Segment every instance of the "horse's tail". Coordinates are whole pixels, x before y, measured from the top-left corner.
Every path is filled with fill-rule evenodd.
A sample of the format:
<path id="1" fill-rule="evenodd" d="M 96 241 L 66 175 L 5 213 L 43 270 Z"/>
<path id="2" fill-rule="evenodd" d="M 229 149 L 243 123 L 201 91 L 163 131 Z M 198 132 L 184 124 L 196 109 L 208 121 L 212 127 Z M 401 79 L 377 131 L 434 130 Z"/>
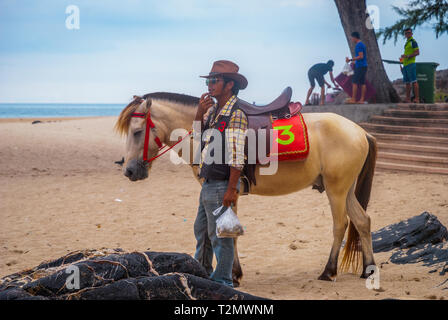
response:
<path id="1" fill-rule="evenodd" d="M 375 138 L 366 132 L 366 137 L 369 144 L 369 151 L 363 167 L 358 177 L 356 185 L 355 194 L 356 198 L 363 209 L 366 210 L 370 199 L 371 190 L 373 178 L 377 155 L 377 143 Z M 346 243 L 344 247 L 344 252 L 340 268 L 343 272 L 347 272 L 351 266 L 354 273 L 360 271 L 362 259 L 362 249 L 359 234 L 352 221 L 350 221 Z"/>

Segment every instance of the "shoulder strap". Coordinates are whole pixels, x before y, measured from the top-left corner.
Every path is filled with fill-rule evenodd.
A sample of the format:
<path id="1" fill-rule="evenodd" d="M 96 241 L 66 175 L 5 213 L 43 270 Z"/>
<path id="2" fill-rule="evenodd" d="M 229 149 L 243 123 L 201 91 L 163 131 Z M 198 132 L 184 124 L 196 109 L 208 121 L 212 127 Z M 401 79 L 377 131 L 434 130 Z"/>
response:
<path id="1" fill-rule="evenodd" d="M 226 122 L 227 124 L 230 120 L 232 116 L 236 109 L 238 109 L 238 105 L 237 107 L 238 101 L 239 99 L 237 98 L 236 102 L 235 102 L 230 111 L 228 115 L 224 115 L 220 116 L 220 121 L 217 122 L 227 121 Z"/>
<path id="2" fill-rule="evenodd" d="M 210 124 L 212 119 L 214 115 L 213 113 L 213 116 L 211 112 L 210 112 L 207 117 L 206 121 L 204 125 L 204 130 L 210 128 Z"/>
<path id="3" fill-rule="evenodd" d="M 242 108 L 240 104 L 240 100 L 238 97 L 237 100 L 234 106 L 234 110 L 233 108 L 231 114 L 232 116 L 233 114 L 236 110 L 240 110 L 246 117 L 247 121 L 249 121 L 248 115 L 247 114 L 243 108 Z"/>

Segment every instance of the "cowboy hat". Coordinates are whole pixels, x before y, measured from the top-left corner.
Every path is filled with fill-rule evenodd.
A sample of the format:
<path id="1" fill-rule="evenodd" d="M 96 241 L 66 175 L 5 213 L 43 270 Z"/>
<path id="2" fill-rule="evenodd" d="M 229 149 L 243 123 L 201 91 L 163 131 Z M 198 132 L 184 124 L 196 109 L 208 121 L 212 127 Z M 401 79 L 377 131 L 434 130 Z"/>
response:
<path id="1" fill-rule="evenodd" d="M 248 83 L 247 79 L 242 75 L 238 73 L 239 69 L 238 65 L 230 61 L 224 60 L 220 60 L 214 62 L 211 70 L 209 74 L 205 76 L 199 76 L 203 78 L 208 78 L 218 76 L 222 76 L 230 79 L 236 81 L 239 85 L 239 89 L 245 89 Z"/>

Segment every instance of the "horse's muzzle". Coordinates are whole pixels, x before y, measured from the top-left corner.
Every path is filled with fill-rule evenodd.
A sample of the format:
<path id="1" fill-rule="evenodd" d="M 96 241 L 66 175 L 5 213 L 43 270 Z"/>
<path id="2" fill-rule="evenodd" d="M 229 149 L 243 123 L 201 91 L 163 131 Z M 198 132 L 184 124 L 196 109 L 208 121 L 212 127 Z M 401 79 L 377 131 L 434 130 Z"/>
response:
<path id="1" fill-rule="evenodd" d="M 147 164 L 140 160 L 130 160 L 124 170 L 124 175 L 130 179 L 132 181 L 142 180 L 147 178 L 148 176 L 148 171 Z"/>

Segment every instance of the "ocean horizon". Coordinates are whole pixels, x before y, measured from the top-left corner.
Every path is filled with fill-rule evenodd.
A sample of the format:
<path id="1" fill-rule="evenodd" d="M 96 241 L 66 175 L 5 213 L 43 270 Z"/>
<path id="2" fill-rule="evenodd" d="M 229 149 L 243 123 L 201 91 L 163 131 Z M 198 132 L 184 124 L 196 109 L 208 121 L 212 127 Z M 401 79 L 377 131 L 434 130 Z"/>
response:
<path id="1" fill-rule="evenodd" d="M 79 117 L 102 116 L 118 116 L 123 108 L 128 104 L 126 103 L 0 103 L 0 118 L 41 118 L 64 117 Z"/>

